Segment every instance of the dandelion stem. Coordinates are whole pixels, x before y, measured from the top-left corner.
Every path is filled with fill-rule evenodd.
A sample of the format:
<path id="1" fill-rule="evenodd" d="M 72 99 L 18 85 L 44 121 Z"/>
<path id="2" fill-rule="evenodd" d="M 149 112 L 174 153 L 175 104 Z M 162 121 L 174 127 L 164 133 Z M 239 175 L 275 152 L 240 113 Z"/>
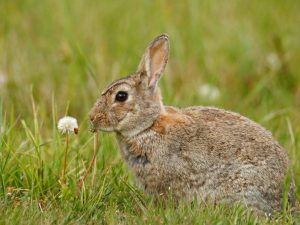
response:
<path id="1" fill-rule="evenodd" d="M 93 169 L 92 178 L 91 186 L 93 187 L 94 186 L 95 176 L 96 178 L 97 166 L 97 158 L 95 157 L 94 165 Z"/>
<path id="2" fill-rule="evenodd" d="M 96 157 L 98 146 L 98 132 L 96 132 L 94 136 L 94 147 L 93 156 L 91 161 L 83 177 L 80 181 L 78 185 L 78 191 L 79 193 L 81 189 L 86 178 L 94 163 L 96 159 Z"/>
<path id="3" fill-rule="evenodd" d="M 69 135 L 67 131 L 66 134 L 66 143 L 64 155 L 64 160 L 63 175 L 63 182 L 65 182 L 65 178 L 67 163 L 67 156 L 69 144 Z"/>

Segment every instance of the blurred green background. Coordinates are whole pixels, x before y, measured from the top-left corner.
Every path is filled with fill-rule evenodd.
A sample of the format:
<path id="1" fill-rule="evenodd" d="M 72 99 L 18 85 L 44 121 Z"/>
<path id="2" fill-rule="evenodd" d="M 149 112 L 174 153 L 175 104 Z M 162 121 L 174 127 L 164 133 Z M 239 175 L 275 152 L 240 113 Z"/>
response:
<path id="1" fill-rule="evenodd" d="M 165 73 L 160 83 L 165 103 L 182 107 L 190 105 L 210 105 L 238 112 L 260 123 L 272 132 L 289 153 L 297 182 L 300 182 L 299 148 L 300 124 L 300 2 L 296 0 L 261 1 L 235 0 L 222 1 L 196 0 L 178 1 L 164 0 L 143 1 L 133 0 L 121 1 L 73 0 L 0 0 L 0 97 L 2 102 L 0 126 L 1 142 L 1 177 L 3 201 L 1 205 L 8 218 L 23 218 L 16 216 L 23 213 L 22 209 L 9 209 L 11 202 L 6 196 L 7 187 L 25 188 L 31 190 L 18 195 L 30 197 L 20 202 L 31 202 L 38 199 L 42 192 L 44 203 L 48 199 L 52 192 L 61 193 L 56 177 L 61 169 L 63 142 L 55 127 L 57 119 L 66 114 L 77 117 L 80 124 L 80 135 L 73 144 L 70 157 L 70 178 L 74 183 L 80 172 L 71 169 L 78 167 L 77 160 L 89 161 L 92 152 L 91 139 L 87 114 L 102 89 L 112 81 L 134 72 L 145 49 L 153 38 L 162 33 L 166 33 L 170 36 L 171 51 L 170 60 Z M 110 173 L 103 175 L 101 171 L 107 169 L 120 168 L 121 172 L 118 176 L 124 178 L 125 182 L 133 185 L 131 174 L 119 155 L 116 144 L 112 135 L 103 135 L 103 143 L 98 163 L 99 185 L 105 187 L 102 179 L 115 179 Z M 180 222 L 182 218 L 171 215 L 161 223 Z M 130 199 L 126 194 L 129 189 L 112 184 L 114 188 Z M 45 177 L 42 186 L 38 187 L 41 177 L 33 175 L 42 171 Z M 132 216 L 137 213 L 124 207 L 121 211 Z M 38 209 L 33 209 L 32 218 L 40 218 Z M 119 203 L 111 203 L 113 210 L 119 209 Z M 36 154 L 38 154 L 38 166 L 33 166 Z M 116 201 L 120 200 L 120 195 L 115 194 Z M 32 152 L 32 148 L 37 149 L 38 153 Z M 30 138 L 31 131 L 35 141 Z M 211 219 L 212 224 L 219 221 Z M 22 180 L 20 176 L 27 177 Z"/>

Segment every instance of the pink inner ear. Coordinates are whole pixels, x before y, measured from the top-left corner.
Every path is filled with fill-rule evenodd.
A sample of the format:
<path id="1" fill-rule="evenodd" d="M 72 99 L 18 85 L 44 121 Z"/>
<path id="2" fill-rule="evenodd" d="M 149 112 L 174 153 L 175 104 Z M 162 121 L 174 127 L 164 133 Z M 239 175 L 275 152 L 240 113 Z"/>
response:
<path id="1" fill-rule="evenodd" d="M 149 85 L 151 85 L 155 83 L 159 78 L 159 77 L 163 71 L 164 68 L 167 60 L 168 49 L 167 51 L 168 46 L 167 42 L 163 40 L 160 40 L 151 47 L 150 52 L 150 80 Z"/>

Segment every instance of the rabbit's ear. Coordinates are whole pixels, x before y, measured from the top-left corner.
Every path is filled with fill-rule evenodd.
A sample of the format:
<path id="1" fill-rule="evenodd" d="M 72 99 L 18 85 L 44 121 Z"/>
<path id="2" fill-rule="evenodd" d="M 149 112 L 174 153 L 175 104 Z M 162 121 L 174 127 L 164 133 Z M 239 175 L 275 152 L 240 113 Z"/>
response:
<path id="1" fill-rule="evenodd" d="M 155 87 L 165 68 L 168 60 L 169 54 L 169 40 L 167 35 L 166 34 L 162 34 L 153 40 L 153 41 L 147 49 L 141 60 L 137 71 L 146 73 L 146 74 L 148 78 L 148 83 L 149 87 Z"/>

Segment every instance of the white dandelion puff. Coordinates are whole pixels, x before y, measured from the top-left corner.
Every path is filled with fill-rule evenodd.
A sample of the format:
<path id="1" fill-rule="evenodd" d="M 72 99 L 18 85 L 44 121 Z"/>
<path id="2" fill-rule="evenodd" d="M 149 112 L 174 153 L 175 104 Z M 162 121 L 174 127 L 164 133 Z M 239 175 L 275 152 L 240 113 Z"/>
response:
<path id="1" fill-rule="evenodd" d="M 277 71 L 279 70 L 281 66 L 281 62 L 279 56 L 275 53 L 271 53 L 267 55 L 266 59 L 268 66 L 272 69 L 270 70 Z"/>
<path id="2" fill-rule="evenodd" d="M 62 133 L 70 133 L 74 132 L 76 135 L 78 131 L 78 124 L 76 119 L 72 117 L 68 116 L 61 118 L 58 122 L 58 130 Z"/>
<path id="3" fill-rule="evenodd" d="M 217 100 L 220 96 L 220 92 L 218 88 L 215 86 L 208 84 L 204 84 L 200 86 L 198 90 L 198 93 L 204 98 L 211 101 Z"/>
<path id="4" fill-rule="evenodd" d="M 7 81 L 7 77 L 5 73 L 2 71 L 0 71 L 0 85 L 5 85 Z"/>

